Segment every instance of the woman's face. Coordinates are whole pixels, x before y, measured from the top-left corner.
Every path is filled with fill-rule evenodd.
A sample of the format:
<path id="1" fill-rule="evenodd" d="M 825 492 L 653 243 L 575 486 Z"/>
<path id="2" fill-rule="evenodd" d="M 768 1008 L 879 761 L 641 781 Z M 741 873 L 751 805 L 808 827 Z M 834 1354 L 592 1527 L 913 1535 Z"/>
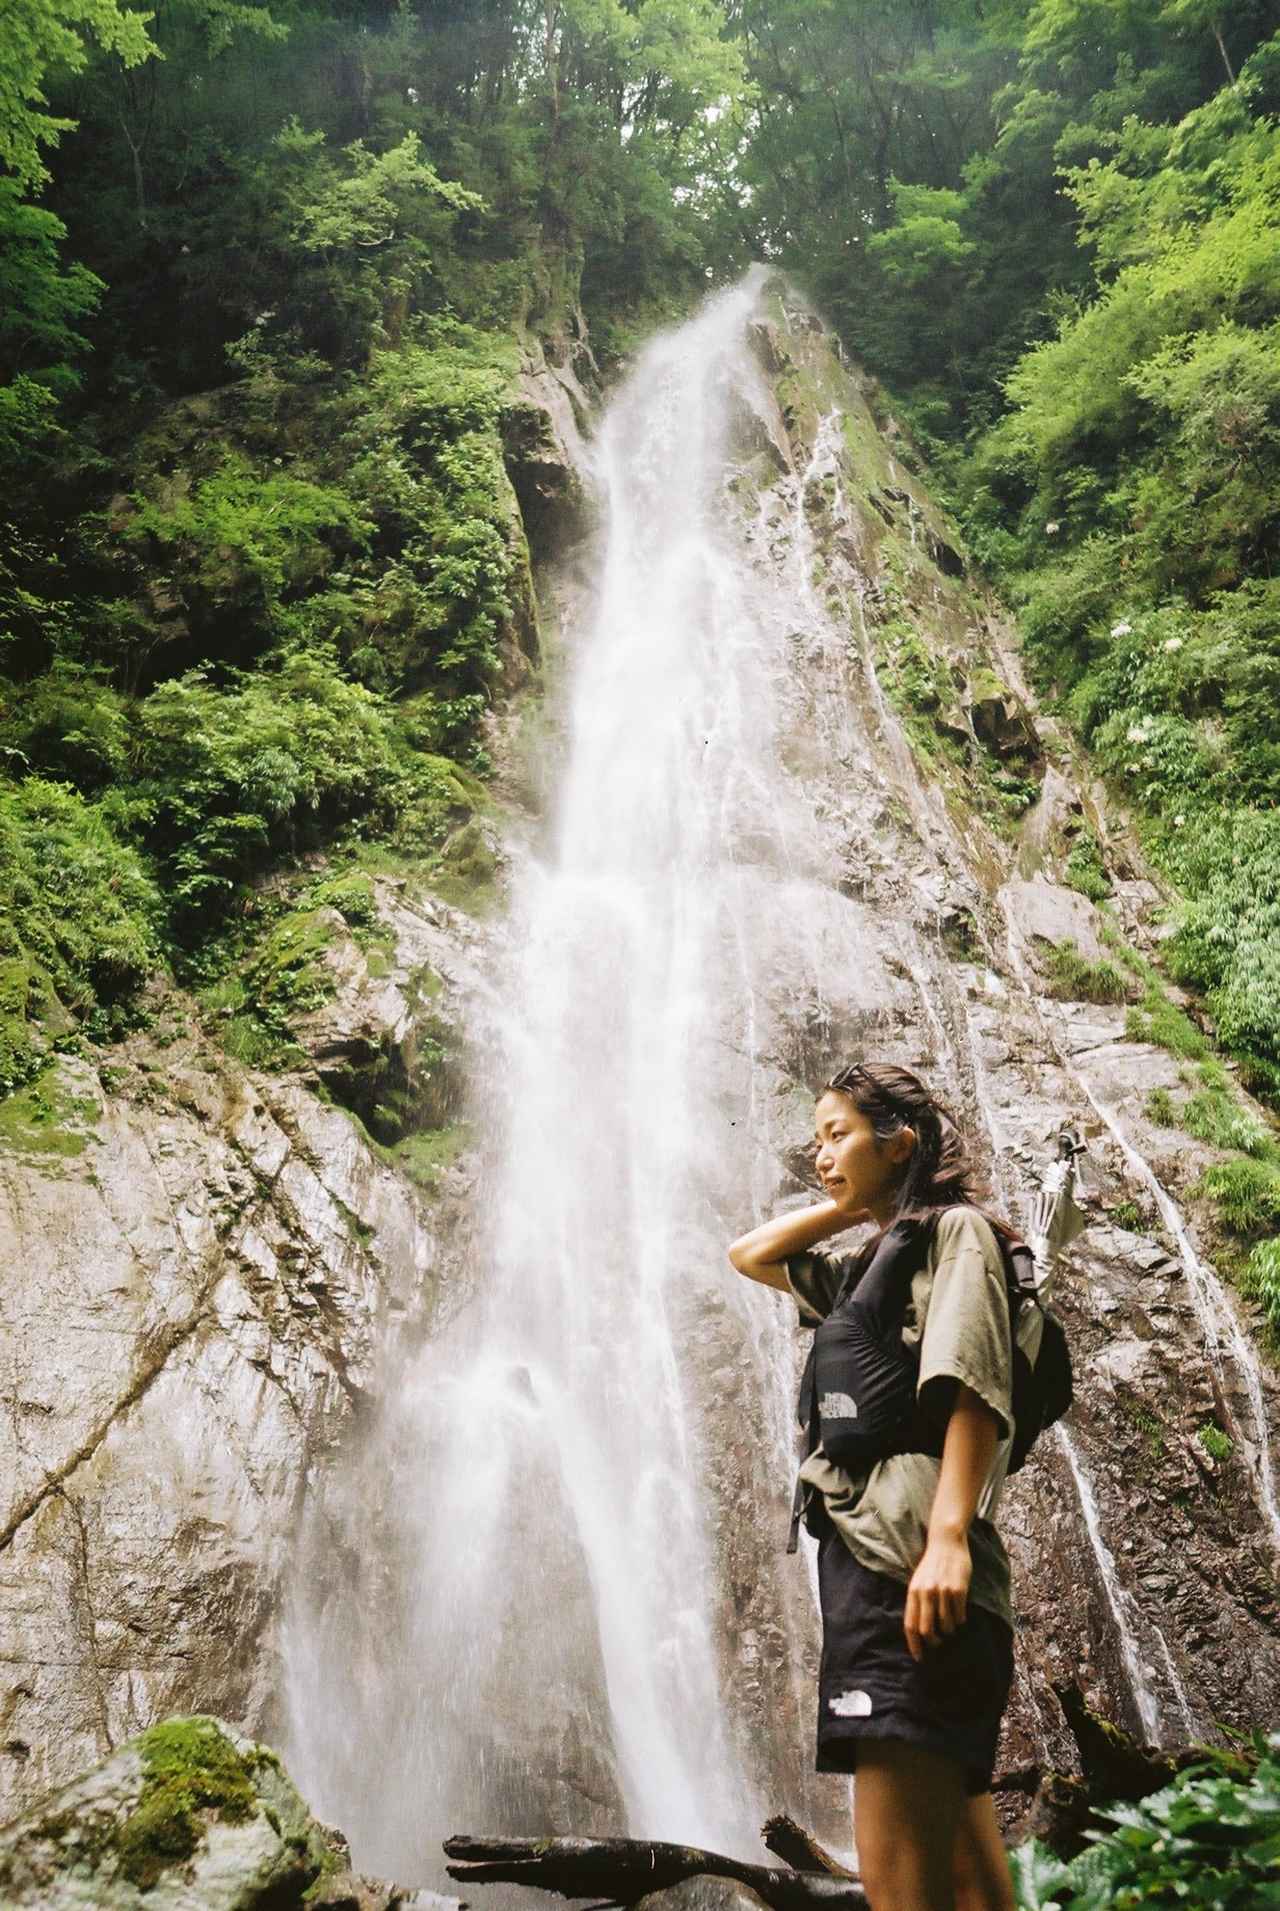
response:
<path id="1" fill-rule="evenodd" d="M 817 1144 L 816 1171 L 828 1196 L 851 1218 L 870 1216 L 880 1221 L 888 1217 L 902 1162 L 909 1156 L 916 1137 L 908 1127 L 883 1142 L 876 1137 L 870 1120 L 845 1093 L 829 1089 L 819 1098 L 814 1115 Z"/>

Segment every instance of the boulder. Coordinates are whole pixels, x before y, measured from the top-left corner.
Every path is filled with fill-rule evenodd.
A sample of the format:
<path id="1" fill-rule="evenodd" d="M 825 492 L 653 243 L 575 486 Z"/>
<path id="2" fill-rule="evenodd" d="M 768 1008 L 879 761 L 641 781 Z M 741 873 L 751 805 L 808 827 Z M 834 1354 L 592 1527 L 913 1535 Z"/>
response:
<path id="1" fill-rule="evenodd" d="M 968 713 L 976 740 L 1003 761 L 1012 758 L 1034 760 L 1041 755 L 1040 740 L 1030 715 L 1013 694 L 1002 684 L 984 682 L 974 687 L 970 695 Z"/>
<path id="2" fill-rule="evenodd" d="M 1001 897 L 1007 911 L 1026 940 L 1054 945 L 1071 944 L 1086 961 L 1093 963 L 1101 961 L 1104 954 L 1097 927 L 1097 910 L 1088 899 L 1074 890 L 1040 879 L 1014 879 L 1003 886 Z"/>
<path id="3" fill-rule="evenodd" d="M 314 1820 L 274 1753 L 215 1718 L 200 1716 L 168 1719 L 126 1743 L 88 1773 L 70 1782 L 0 1832 L 0 1900 L 9 1911 L 178 1911 L 178 1906 L 210 1911 L 287 1911 L 304 1903 L 304 1893 L 340 1861 L 323 1828 Z"/>

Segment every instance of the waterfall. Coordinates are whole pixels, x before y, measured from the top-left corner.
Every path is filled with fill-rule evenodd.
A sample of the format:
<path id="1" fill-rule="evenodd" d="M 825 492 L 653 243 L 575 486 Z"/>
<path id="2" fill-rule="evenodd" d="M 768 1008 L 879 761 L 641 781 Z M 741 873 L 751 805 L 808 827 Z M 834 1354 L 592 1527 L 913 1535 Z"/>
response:
<path id="1" fill-rule="evenodd" d="M 793 1356 L 790 1309 L 731 1273 L 724 1245 L 777 1190 L 763 996 L 784 965 L 799 893 L 836 873 L 831 850 L 815 853 L 812 813 L 778 762 L 779 704 L 795 598 L 780 579 L 761 589 L 726 491 L 735 417 L 758 434 L 772 401 L 745 337 L 761 279 L 756 274 L 645 351 L 603 418 L 594 451 L 604 519 L 593 608 L 568 640 L 564 774 L 543 845 L 520 862 L 510 903 L 509 968 L 497 985 L 490 1053 L 472 1097 L 483 1157 L 475 1296 L 406 1370 L 338 1516 L 348 1569 L 315 1594 L 302 1585 L 284 1638 L 293 1761 L 312 1794 L 353 1833 L 359 1862 L 384 1874 L 423 1879 L 440 1837 L 453 1830 L 617 1830 L 757 1853 L 760 1823 L 781 1801 L 803 1810 L 811 1760 L 798 1666 L 814 1624 L 807 1576 L 780 1564 Z M 792 951 L 794 999 L 812 1001 L 819 987 L 812 960 Z M 753 1744 L 764 1724 L 793 1742 Z M 727 1467 L 752 1502 L 734 1507 Z"/>

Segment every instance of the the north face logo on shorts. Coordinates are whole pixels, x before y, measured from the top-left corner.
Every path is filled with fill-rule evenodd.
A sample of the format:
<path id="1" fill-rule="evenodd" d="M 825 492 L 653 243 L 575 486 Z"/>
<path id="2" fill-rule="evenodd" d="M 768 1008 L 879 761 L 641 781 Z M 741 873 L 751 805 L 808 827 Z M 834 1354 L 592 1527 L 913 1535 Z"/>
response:
<path id="1" fill-rule="evenodd" d="M 873 1704 L 869 1693 L 859 1689 L 854 1689 L 831 1697 L 828 1702 L 828 1710 L 833 1714 L 840 1717 L 869 1717 L 873 1710 Z"/>

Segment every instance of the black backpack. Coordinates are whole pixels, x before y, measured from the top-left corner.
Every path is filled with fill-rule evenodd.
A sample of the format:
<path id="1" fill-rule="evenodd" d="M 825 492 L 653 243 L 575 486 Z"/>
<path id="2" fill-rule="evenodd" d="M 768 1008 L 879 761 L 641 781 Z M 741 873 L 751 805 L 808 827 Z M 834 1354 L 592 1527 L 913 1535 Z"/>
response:
<path id="1" fill-rule="evenodd" d="M 916 1398 L 920 1350 L 902 1342 L 902 1327 L 913 1278 L 927 1258 L 936 1220 L 896 1222 L 853 1262 L 828 1317 L 817 1327 L 801 1386 L 798 1416 L 808 1435 L 807 1454 L 820 1444 L 833 1463 L 854 1472 L 894 1453 L 918 1451 L 941 1455 L 941 1432 L 922 1417 Z M 1067 1411 L 1074 1393 L 1069 1349 L 1062 1324 L 1036 1297 L 1032 1256 L 1027 1246 L 996 1231 L 1005 1274 L 1013 1346 L 1012 1385 L 1013 1440 L 1008 1472 L 1020 1470 L 1039 1435 Z M 1033 1363 L 1018 1343 L 1018 1329 L 1030 1307 L 1042 1316 L 1039 1350 Z M 802 1495 L 797 1488 L 797 1519 Z"/>

